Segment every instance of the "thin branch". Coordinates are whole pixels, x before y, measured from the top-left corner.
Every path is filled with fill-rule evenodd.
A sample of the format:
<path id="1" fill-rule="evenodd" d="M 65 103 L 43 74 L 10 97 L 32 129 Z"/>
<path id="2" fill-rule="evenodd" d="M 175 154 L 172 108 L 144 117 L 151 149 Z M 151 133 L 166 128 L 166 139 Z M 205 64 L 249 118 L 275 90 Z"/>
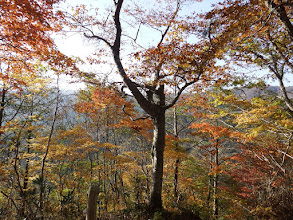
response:
<path id="1" fill-rule="evenodd" d="M 11 197 L 1 190 L 0 192 L 8 199 L 12 202 L 17 211 L 18 212 L 19 212 L 19 208 L 17 206 L 15 202 Z"/>
<path id="2" fill-rule="evenodd" d="M 87 38 L 100 40 L 104 42 L 110 47 L 112 47 L 112 45 L 105 39 L 99 36 L 93 34 L 93 33 L 91 30 L 92 35 L 91 36 L 86 34 L 85 32 L 84 35 L 86 38 Z"/>
<path id="3" fill-rule="evenodd" d="M 158 45 L 159 47 L 162 43 L 170 28 L 173 21 L 177 15 L 180 8 L 180 0 L 177 0 L 177 4 L 176 9 L 166 29 L 162 35 L 160 42 L 159 41 Z"/>
<path id="4" fill-rule="evenodd" d="M 276 166 L 284 173 L 285 173 L 285 169 L 277 162 L 271 154 L 269 154 L 269 155 Z"/>
<path id="5" fill-rule="evenodd" d="M 122 36 L 126 37 L 132 40 L 135 44 L 136 45 L 142 49 L 146 49 L 146 48 L 136 42 L 136 39 L 128 35 L 122 34 Z"/>
<path id="6" fill-rule="evenodd" d="M 11 118 L 7 121 L 11 121 L 16 117 L 23 106 L 22 107 L 24 100 L 24 98 L 20 103 L 20 104 L 15 113 L 12 117 L 13 118 Z"/>
<path id="7" fill-rule="evenodd" d="M 194 80 L 185 84 L 183 87 L 179 88 L 179 90 L 176 96 L 171 102 L 170 104 L 165 106 L 164 109 L 166 110 L 170 108 L 175 105 L 182 93 L 187 87 L 193 84 L 198 81 L 201 74 L 200 74 L 197 79 Z"/>
<path id="8" fill-rule="evenodd" d="M 93 31 L 88 27 L 86 26 L 90 26 L 93 24 L 82 24 L 80 21 L 70 14 L 69 14 L 72 20 L 73 20 L 77 23 L 78 23 L 79 26 L 85 30 L 90 32 L 92 34 L 90 35 L 89 35 L 85 33 L 83 35 L 87 38 L 93 39 L 97 39 L 102 41 L 104 42 L 111 48 L 112 46 L 109 41 L 108 42 L 105 38 L 95 35 Z"/>
<path id="9" fill-rule="evenodd" d="M 293 160 L 293 156 L 292 156 L 285 152 L 280 150 L 276 150 L 279 152 L 283 154 L 285 155 L 283 156 L 286 156 Z"/>
<path id="10" fill-rule="evenodd" d="M 180 78 L 186 83 L 187 83 L 187 82 L 186 78 L 177 74 L 176 74 L 173 76 Z M 183 69 L 179 67 L 178 70 L 179 68 L 182 69 L 185 73 L 185 69 L 184 71 Z M 178 88 L 178 87 L 177 86 L 177 88 Z"/>
<path id="11" fill-rule="evenodd" d="M 126 108 L 125 103 L 122 108 L 122 110 L 125 114 L 129 116 L 132 121 L 143 120 L 150 118 L 150 116 L 146 116 L 137 118 L 134 119 L 130 114 L 125 111 L 125 106 Z"/>
<path id="12" fill-rule="evenodd" d="M 139 32 L 141 27 L 142 22 L 140 22 L 136 35 L 134 40 L 136 43 L 136 41 L 138 37 Z"/>
<path id="13" fill-rule="evenodd" d="M 288 144 L 285 152 L 281 152 L 283 153 L 283 156 L 281 166 L 283 166 L 285 162 L 285 158 L 288 153 L 290 147 L 292 136 L 293 138 L 293 133 L 291 133 L 289 138 L 288 139 Z"/>

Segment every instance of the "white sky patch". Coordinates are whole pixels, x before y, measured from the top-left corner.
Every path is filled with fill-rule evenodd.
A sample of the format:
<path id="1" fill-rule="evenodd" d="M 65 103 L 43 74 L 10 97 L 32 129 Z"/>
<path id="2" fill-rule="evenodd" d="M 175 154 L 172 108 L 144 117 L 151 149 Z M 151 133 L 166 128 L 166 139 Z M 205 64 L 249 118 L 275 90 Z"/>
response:
<path id="1" fill-rule="evenodd" d="M 65 36 L 63 35 L 54 36 L 55 41 L 60 51 L 69 56 L 79 57 L 84 59 L 95 52 L 97 45 L 82 36 L 83 33 L 68 32 Z M 137 36 L 137 43 L 145 48 L 148 48 L 152 46 L 156 46 L 160 40 L 161 36 L 161 32 L 144 25 L 142 25 Z M 101 12 L 113 5 L 113 1 L 105 0 L 83 0 L 82 2 L 78 0 L 67 0 L 66 2 L 61 4 L 59 8 L 73 14 L 72 7 L 83 4 L 89 7 L 87 8 L 100 8 Z M 209 10 L 212 4 L 218 2 L 215 0 L 205 0 L 202 2 L 197 2 L 191 1 L 184 3 L 182 10 L 179 15 L 192 15 L 193 11 L 197 11 L 197 13 L 203 12 Z M 85 65 L 82 70 L 95 73 L 98 75 L 103 74 L 109 75 L 109 80 L 118 81 L 122 81 L 119 75 L 113 73 L 113 66 L 107 66 Z M 66 89 L 77 89 L 85 87 L 83 83 L 71 83 L 77 80 L 69 76 L 61 76 L 60 81 L 60 87 Z M 124 16 L 121 17 L 123 33 L 135 38 L 137 31 L 137 27 L 131 28 L 127 23 Z M 125 66 L 128 63 L 126 58 L 128 54 L 134 51 L 133 48 L 122 45 L 121 57 L 125 60 Z M 132 2 L 139 4 L 147 8 L 152 6 L 152 2 L 146 6 L 145 1 L 139 0 L 134 1 L 130 0 L 126 0 L 124 4 L 125 5 Z M 127 41 L 127 36 L 123 38 Z M 111 56 L 109 59 L 113 59 Z M 98 45 L 102 46 L 103 44 Z"/>
<path id="2" fill-rule="evenodd" d="M 102 43 L 98 45 L 82 36 L 82 32 L 78 33 L 70 32 L 65 35 L 54 36 L 55 41 L 61 52 L 69 56 L 79 57 L 83 59 L 94 53 L 97 47 L 106 46 L 106 45 Z M 137 43 L 146 48 L 154 46 L 159 42 L 161 35 L 160 31 L 142 25 L 137 36 Z M 101 12 L 107 7 L 110 7 L 113 3 L 113 1 L 107 0 L 85 0 L 81 1 L 77 0 L 69 0 L 60 6 L 60 7 L 72 13 L 71 7 L 78 5 L 83 4 L 91 8 L 100 8 Z M 211 5 L 217 3 L 219 0 L 205 0 L 202 2 L 197 2 L 191 1 L 184 4 L 180 15 L 191 15 L 195 11 L 198 13 L 205 12 L 211 9 Z M 108 75 L 110 81 L 121 81 L 120 75 L 114 74 L 115 66 L 107 65 L 85 65 L 81 68 L 86 71 L 100 75 Z M 60 87 L 66 89 L 77 89 L 85 87 L 84 83 L 76 83 L 77 80 L 69 76 L 62 76 L 60 80 Z M 124 33 L 134 38 L 137 33 L 137 26 L 132 28 L 128 27 L 125 17 L 122 16 L 121 19 Z M 133 52 L 133 48 L 123 45 L 121 53 L 124 63 L 127 69 L 127 54 Z M 243 72 L 249 75 L 251 74 L 257 76 L 263 76 L 267 74 L 267 70 L 257 71 L 251 71 L 251 73 L 243 68 Z M 292 86 L 293 76 L 291 73 L 285 81 L 285 86 Z M 266 82 L 271 85 L 278 85 L 278 81 L 271 78 L 267 78 Z M 132 0 L 126 1 L 125 0 L 125 5 L 131 1 L 140 4 L 143 2 L 145 7 L 145 1 L 139 0 L 134 1 Z M 114 58 L 109 57 L 109 61 Z M 153 5 L 150 3 L 149 7 Z M 128 40 L 125 36 L 124 39 Z"/>

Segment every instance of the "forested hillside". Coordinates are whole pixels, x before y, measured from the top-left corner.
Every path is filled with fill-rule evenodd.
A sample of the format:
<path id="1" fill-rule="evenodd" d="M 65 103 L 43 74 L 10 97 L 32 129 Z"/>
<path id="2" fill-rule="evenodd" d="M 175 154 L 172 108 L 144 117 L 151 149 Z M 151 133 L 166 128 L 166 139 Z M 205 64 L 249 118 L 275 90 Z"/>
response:
<path id="1" fill-rule="evenodd" d="M 117 0 L 67 7 L 63 1 L 35 0 L 16 1 L 6 0 L 1 2 L 0 54 L 0 219 L 89 219 L 167 219 L 293 219 L 293 101 L 292 82 L 293 60 L 292 56 L 293 42 L 292 1 L 252 0 L 215 1 L 206 12 L 196 9 L 211 1 L 153 1 L 148 5 L 141 1 Z M 86 59 L 65 55 L 67 51 L 60 51 L 52 36 L 58 34 L 69 35 L 78 33 L 97 51 Z M 63 73 L 86 85 L 83 89 L 75 90 L 73 84 L 68 85 L 69 92 L 60 88 Z M 118 77 L 114 78 L 100 71 L 109 70 Z"/>

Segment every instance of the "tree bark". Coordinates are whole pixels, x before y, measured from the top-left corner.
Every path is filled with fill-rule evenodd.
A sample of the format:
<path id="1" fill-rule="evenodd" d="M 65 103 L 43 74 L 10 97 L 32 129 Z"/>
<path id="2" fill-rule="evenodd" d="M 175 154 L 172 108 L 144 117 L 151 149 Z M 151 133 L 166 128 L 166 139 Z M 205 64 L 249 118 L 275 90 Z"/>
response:
<path id="1" fill-rule="evenodd" d="M 218 203 L 218 180 L 219 176 L 218 172 L 219 162 L 218 155 L 219 157 L 218 147 L 216 147 L 216 151 L 214 157 L 214 161 L 216 169 L 214 176 L 214 180 L 213 185 L 214 189 L 213 206 L 213 215 L 214 219 L 217 219 L 218 217 L 218 210 L 219 212 Z"/>
<path id="2" fill-rule="evenodd" d="M 175 162 L 174 167 L 175 167 L 174 170 L 174 201 L 176 202 L 178 198 L 178 180 L 179 168 L 180 158 L 178 157 Z M 173 114 L 173 118 L 174 122 L 173 123 L 174 137 L 177 138 L 178 138 L 179 133 L 178 130 L 178 124 L 177 109 L 178 108 L 174 107 Z M 175 144 L 175 150 L 178 151 L 179 149 L 179 144 L 177 141 Z"/>
<path id="3" fill-rule="evenodd" d="M 278 76 L 277 77 L 279 82 L 280 88 L 282 94 L 283 100 L 284 98 L 285 103 L 289 109 L 292 114 L 293 112 L 293 104 L 289 97 L 285 86 L 283 82 L 283 78 Z"/>
<path id="4" fill-rule="evenodd" d="M 86 220 L 96 220 L 97 218 L 97 201 L 99 193 L 99 188 L 98 184 L 92 184 L 90 187 L 88 198 L 87 211 L 86 216 Z"/>
<path id="5" fill-rule="evenodd" d="M 175 162 L 174 175 L 174 198 L 175 202 L 177 201 L 178 197 L 178 183 L 179 167 L 180 160 L 178 157 Z"/>
<path id="6" fill-rule="evenodd" d="M 283 26 L 288 34 L 291 40 L 292 42 L 293 40 L 293 26 L 291 22 L 289 17 L 288 16 L 286 11 L 285 4 L 280 3 L 278 4 L 274 3 L 276 2 L 272 0 L 266 0 L 265 3 L 266 7 L 270 10 L 270 12 L 275 14 L 281 22 Z"/>
<path id="7" fill-rule="evenodd" d="M 4 85 L 1 93 L 1 97 L 0 112 L 0 127 L 1 127 L 3 123 L 4 113 L 5 103 L 6 93 L 7 91 L 4 87 Z"/>
<path id="8" fill-rule="evenodd" d="M 162 200 L 161 195 L 162 191 L 163 169 L 163 157 L 165 145 L 165 110 L 161 109 L 161 111 L 157 113 L 156 117 L 153 118 L 154 130 L 153 142 L 152 147 L 152 171 L 151 190 L 150 206 L 150 210 L 154 212 L 162 209 Z"/>

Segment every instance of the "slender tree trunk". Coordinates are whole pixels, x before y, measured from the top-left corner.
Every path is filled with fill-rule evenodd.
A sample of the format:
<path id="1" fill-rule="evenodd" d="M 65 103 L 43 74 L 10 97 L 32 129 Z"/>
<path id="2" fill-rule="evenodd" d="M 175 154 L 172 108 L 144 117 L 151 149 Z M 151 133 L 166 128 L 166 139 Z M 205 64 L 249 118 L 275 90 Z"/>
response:
<path id="1" fill-rule="evenodd" d="M 212 191 L 212 187 L 213 179 L 212 174 L 209 174 L 208 191 L 207 189 L 208 194 L 207 196 L 206 205 L 209 209 L 210 211 L 210 203 Z M 213 156 L 211 152 L 210 153 L 210 172 L 212 171 L 213 167 Z"/>
<path id="2" fill-rule="evenodd" d="M 122 206 L 124 202 L 124 204 L 128 210 L 129 207 L 128 202 L 127 203 L 126 196 L 124 187 L 124 183 L 122 178 L 122 174 L 121 170 L 119 176 L 121 188 Z"/>
<path id="3" fill-rule="evenodd" d="M 1 93 L 1 97 L 0 112 L 0 127 L 1 127 L 3 123 L 4 113 L 5 104 L 6 92 L 7 90 L 3 88 Z"/>
<path id="4" fill-rule="evenodd" d="M 30 160 L 28 157 L 26 160 L 25 169 L 25 173 L 23 183 L 23 212 L 25 215 L 26 217 L 29 213 L 28 214 L 28 209 L 31 207 L 27 207 L 28 205 L 28 196 L 29 194 L 27 190 L 28 189 L 29 177 L 29 166 Z M 27 150 L 27 154 L 30 154 L 30 148 L 32 136 L 32 132 L 30 129 L 28 132 L 28 139 Z"/>
<path id="5" fill-rule="evenodd" d="M 291 100 L 288 95 L 286 88 L 283 82 L 283 77 L 277 76 L 279 83 L 281 92 L 284 100 L 291 113 L 293 113 L 293 104 Z"/>
<path id="6" fill-rule="evenodd" d="M 218 155 L 218 147 L 216 147 L 216 152 L 214 156 L 214 161 L 216 169 L 216 171 L 214 175 L 213 189 L 214 189 L 213 206 L 213 215 L 214 219 L 217 219 L 218 215 L 218 176 L 219 178 L 218 169 L 219 164 Z"/>
<path id="7" fill-rule="evenodd" d="M 101 173 L 100 162 L 99 153 L 98 151 L 96 155 L 96 159 L 98 170 L 98 181 L 97 181 L 100 185 L 101 181 Z M 98 205 L 98 215 L 100 218 L 101 208 L 101 204 L 99 200 Z"/>
<path id="8" fill-rule="evenodd" d="M 178 196 L 178 180 L 179 168 L 180 158 L 178 157 L 175 162 L 174 167 L 174 200 L 176 203 Z M 174 137 L 177 138 L 178 138 L 178 121 L 176 107 L 174 107 L 173 118 L 174 122 L 173 123 Z M 177 141 L 175 145 L 175 150 L 178 151 L 179 149 L 179 144 Z"/>
<path id="9" fill-rule="evenodd" d="M 58 74 L 57 83 L 57 90 L 56 105 L 53 117 L 49 135 L 47 142 L 45 153 L 42 160 L 41 165 L 41 172 L 39 177 L 40 179 L 40 184 L 39 203 L 39 208 L 41 219 L 45 219 L 44 214 L 44 203 L 45 185 L 45 181 L 44 177 L 46 162 L 47 157 L 49 152 L 51 141 L 53 134 L 57 117 L 59 106 L 59 98 L 60 94 L 59 85 L 59 76 Z"/>
<path id="10" fill-rule="evenodd" d="M 178 196 L 178 182 L 179 166 L 180 160 L 178 157 L 175 162 L 174 175 L 174 199 L 176 203 Z"/>
<path id="11" fill-rule="evenodd" d="M 165 110 L 161 110 L 156 116 L 153 120 L 154 128 L 154 134 L 152 148 L 152 173 L 151 190 L 150 207 L 151 211 L 157 211 L 162 209 L 162 200 L 161 196 L 162 190 L 163 168 L 163 157 L 165 145 Z"/>

